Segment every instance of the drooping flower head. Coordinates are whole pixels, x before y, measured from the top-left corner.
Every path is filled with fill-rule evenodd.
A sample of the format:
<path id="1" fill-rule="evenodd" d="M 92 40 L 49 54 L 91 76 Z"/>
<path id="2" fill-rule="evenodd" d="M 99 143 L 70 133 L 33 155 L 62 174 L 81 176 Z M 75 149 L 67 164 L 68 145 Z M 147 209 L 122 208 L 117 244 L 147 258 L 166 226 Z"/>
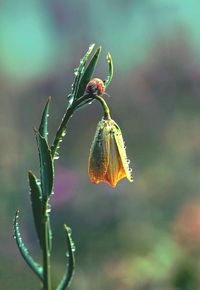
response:
<path id="1" fill-rule="evenodd" d="M 127 158 L 126 152 L 122 135 L 121 131 L 119 127 L 114 120 L 110 119 L 105 119 L 103 118 L 98 124 L 93 142 L 90 151 L 88 168 L 88 172 L 90 179 L 92 183 L 97 183 L 104 182 L 114 187 L 115 187 L 119 180 L 126 177 L 131 183 L 133 180 L 131 174 L 131 170 L 129 167 L 129 161 Z"/>

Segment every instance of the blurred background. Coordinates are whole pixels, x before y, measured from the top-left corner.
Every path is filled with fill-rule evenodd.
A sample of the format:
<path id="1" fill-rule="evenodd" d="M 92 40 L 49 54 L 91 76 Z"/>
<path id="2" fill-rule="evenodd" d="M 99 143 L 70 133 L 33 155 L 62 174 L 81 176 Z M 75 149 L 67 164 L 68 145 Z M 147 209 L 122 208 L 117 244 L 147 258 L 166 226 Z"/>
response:
<path id="1" fill-rule="evenodd" d="M 94 76 L 104 79 L 107 75 L 106 55 L 108 51 L 112 54 L 114 63 L 114 78 L 107 91 L 111 97 L 107 99 L 112 111 L 112 117 L 121 127 L 134 174 L 134 184 L 123 179 L 115 190 L 103 184 L 95 185 L 90 183 L 87 174 L 87 164 L 90 146 L 95 132 L 96 126 L 102 115 L 101 107 L 95 103 L 78 112 L 69 124 L 68 132 L 60 151 L 62 158 L 56 162 L 56 176 L 55 193 L 52 199 L 52 228 L 54 233 L 52 262 L 53 266 L 53 285 L 56 286 L 65 268 L 66 242 L 62 223 L 67 223 L 73 230 L 73 236 L 76 247 L 76 273 L 70 289 L 89 290 L 152 290 L 195 290 L 200 288 L 200 130 L 200 0 L 183 1 L 179 0 L 128 0 L 102 1 L 52 0 L 46 1 L 28 0 L 13 1 L 9 0 L 0 2 L 0 132 L 1 136 L 0 167 L 1 200 L 0 205 L 0 288 L 4 290 L 32 290 L 39 289 L 39 282 L 22 260 L 12 236 L 12 222 L 16 207 L 21 209 L 21 223 L 24 239 L 32 255 L 39 260 L 41 255 L 34 228 L 29 197 L 27 171 L 31 169 L 38 174 L 37 148 L 32 128 L 38 125 L 44 104 L 49 95 L 53 96 L 50 112 L 50 141 L 55 132 L 67 105 L 66 96 L 70 91 L 74 76 L 73 70 L 91 43 L 102 45 L 103 51 Z"/>

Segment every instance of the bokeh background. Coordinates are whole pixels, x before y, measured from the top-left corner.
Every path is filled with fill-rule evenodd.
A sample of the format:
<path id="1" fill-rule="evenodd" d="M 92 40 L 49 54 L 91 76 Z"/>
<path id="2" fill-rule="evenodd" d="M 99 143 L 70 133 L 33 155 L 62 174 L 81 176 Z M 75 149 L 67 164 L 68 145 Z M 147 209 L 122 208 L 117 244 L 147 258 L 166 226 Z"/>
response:
<path id="1" fill-rule="evenodd" d="M 100 106 L 94 103 L 83 110 L 79 111 L 69 124 L 68 133 L 60 150 L 62 158 L 56 162 L 56 176 L 55 193 L 52 199 L 52 226 L 54 235 L 53 258 L 53 284 L 56 286 L 65 268 L 65 253 L 66 249 L 63 222 L 71 226 L 76 247 L 76 273 L 70 289 L 117 290 L 195 290 L 200 288 L 200 114 L 200 0 L 183 1 L 179 0 L 128 0 L 102 1 L 52 0 L 47 1 L 31 0 L 6 1 L 0 2 L 0 132 L 1 136 L 0 169 L 1 200 L 0 207 L 0 290 L 29 290 L 40 289 L 39 282 L 22 260 L 12 237 L 12 222 L 16 207 L 21 209 L 21 223 L 24 239 L 30 251 L 36 259 L 40 260 L 41 255 L 34 229 L 29 198 L 27 170 L 38 172 L 37 148 L 32 128 L 38 125 L 44 103 L 50 94 L 53 98 L 50 111 L 50 141 L 55 132 L 67 105 L 66 95 L 70 92 L 74 69 L 78 64 L 80 59 L 91 43 L 104 46 L 95 75 L 104 79 L 107 74 L 106 54 L 109 50 L 113 57 L 115 70 L 113 80 L 108 90 L 112 116 L 122 129 L 135 179 L 133 184 L 124 179 L 115 190 L 103 184 L 97 185 L 90 184 L 87 174 L 87 162 L 90 146 L 97 124 L 102 114 Z"/>

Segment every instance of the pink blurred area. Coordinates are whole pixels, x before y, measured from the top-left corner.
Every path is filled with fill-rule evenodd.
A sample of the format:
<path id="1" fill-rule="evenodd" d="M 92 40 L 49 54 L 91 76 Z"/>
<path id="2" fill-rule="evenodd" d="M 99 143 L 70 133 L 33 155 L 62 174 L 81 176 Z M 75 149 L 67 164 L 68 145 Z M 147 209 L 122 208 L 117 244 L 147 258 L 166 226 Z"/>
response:
<path id="1" fill-rule="evenodd" d="M 53 205 L 58 206 L 56 205 L 61 205 L 73 198 L 76 193 L 77 187 L 78 189 L 78 184 L 79 176 L 77 172 L 66 168 L 65 167 L 61 167 L 59 166 L 56 170 L 56 176 L 54 188 L 54 193 L 51 198 L 52 204 Z"/>

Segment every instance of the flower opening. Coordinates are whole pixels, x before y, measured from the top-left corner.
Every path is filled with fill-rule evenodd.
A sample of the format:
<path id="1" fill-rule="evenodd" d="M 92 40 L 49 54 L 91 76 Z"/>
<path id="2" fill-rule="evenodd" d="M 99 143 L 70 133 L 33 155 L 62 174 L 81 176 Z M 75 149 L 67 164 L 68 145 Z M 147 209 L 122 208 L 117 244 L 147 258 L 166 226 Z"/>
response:
<path id="1" fill-rule="evenodd" d="M 133 180 L 131 174 L 131 170 L 129 166 L 130 161 L 127 158 L 125 147 L 121 131 L 119 127 L 114 120 L 110 119 L 102 119 L 98 124 L 93 142 L 90 151 L 89 159 L 88 172 L 90 179 L 92 183 L 97 183 L 104 182 L 114 187 L 117 185 L 118 181 L 126 177 L 131 183 Z"/>

